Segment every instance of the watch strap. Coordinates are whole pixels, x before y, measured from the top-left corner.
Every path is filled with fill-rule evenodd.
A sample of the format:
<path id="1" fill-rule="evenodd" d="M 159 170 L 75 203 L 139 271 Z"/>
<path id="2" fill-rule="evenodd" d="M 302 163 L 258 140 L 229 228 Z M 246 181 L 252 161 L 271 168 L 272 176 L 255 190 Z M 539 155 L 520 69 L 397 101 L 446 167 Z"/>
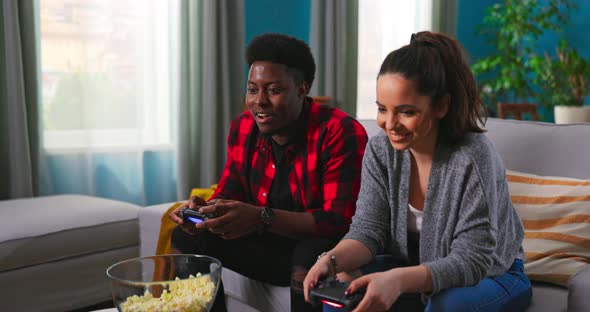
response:
<path id="1" fill-rule="evenodd" d="M 273 209 L 267 206 L 263 207 L 260 213 L 261 223 L 258 227 L 257 232 L 258 230 L 258 234 L 261 234 L 271 226 L 274 221 L 275 215 Z"/>

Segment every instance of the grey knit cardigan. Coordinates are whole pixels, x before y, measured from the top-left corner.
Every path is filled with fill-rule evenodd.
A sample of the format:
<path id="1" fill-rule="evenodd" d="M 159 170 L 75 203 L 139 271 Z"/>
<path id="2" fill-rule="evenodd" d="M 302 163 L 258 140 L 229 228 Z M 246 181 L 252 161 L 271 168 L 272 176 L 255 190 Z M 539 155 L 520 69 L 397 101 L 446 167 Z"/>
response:
<path id="1" fill-rule="evenodd" d="M 522 223 L 513 206 L 509 195 L 504 166 L 492 143 L 484 134 L 470 132 L 458 145 L 437 144 L 427 189 L 419 246 L 419 262 L 428 267 L 432 273 L 433 285 L 432 295 L 448 288 L 474 285 L 486 277 L 500 275 L 507 271 L 515 259 L 524 257 L 522 249 L 523 229 Z M 407 224 L 410 166 L 410 151 L 395 151 L 384 133 L 371 138 L 367 146 L 363 160 L 361 187 L 356 210 L 350 229 L 344 239 L 354 239 L 366 245 L 372 254 L 388 253 L 400 262 L 408 262 Z"/>

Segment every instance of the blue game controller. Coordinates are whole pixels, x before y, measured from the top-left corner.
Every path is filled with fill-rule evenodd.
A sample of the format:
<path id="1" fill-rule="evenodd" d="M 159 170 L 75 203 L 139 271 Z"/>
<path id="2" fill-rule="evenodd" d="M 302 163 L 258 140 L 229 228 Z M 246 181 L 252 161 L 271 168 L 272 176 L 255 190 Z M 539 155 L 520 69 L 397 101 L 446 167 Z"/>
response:
<path id="1" fill-rule="evenodd" d="M 179 211 L 178 216 L 181 218 L 185 221 L 191 222 L 196 224 L 207 220 L 210 219 L 218 217 L 217 213 L 199 213 L 198 211 L 188 208 L 184 208 Z"/>

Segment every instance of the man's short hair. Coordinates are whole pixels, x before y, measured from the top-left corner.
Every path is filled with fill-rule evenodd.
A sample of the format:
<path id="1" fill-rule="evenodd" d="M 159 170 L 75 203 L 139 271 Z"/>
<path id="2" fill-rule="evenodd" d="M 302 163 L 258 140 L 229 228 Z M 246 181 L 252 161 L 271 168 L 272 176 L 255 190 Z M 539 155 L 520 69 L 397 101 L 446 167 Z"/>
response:
<path id="1" fill-rule="evenodd" d="M 311 88 L 315 75 L 315 62 L 309 47 L 304 41 L 283 34 L 273 33 L 266 33 L 253 38 L 249 44 L 246 51 L 246 60 L 249 67 L 256 61 L 266 61 L 285 65 L 292 73 L 297 83 L 304 81 L 307 83 L 309 88 Z"/>

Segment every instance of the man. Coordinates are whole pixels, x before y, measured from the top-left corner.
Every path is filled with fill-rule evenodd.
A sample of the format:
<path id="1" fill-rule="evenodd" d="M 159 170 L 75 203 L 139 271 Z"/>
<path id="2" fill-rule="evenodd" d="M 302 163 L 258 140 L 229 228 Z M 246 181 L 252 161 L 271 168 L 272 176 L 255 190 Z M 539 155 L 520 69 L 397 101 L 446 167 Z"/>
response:
<path id="1" fill-rule="evenodd" d="M 360 186 L 361 162 L 367 140 L 366 131 L 356 120 L 339 110 L 314 103 L 308 95 L 315 73 L 315 64 L 309 48 L 303 41 L 280 34 L 264 34 L 253 39 L 247 49 L 246 55 L 249 71 L 246 99 L 248 111 L 241 114 L 232 122 L 228 139 L 228 155 L 222 177 L 214 194 L 208 203 L 189 203 L 189 207 L 205 213 L 215 212 L 220 216 L 195 225 L 183 222 L 177 215 L 180 208 L 170 214 L 170 218 L 179 225 L 172 234 L 172 247 L 183 253 L 205 254 L 219 259 L 225 267 L 251 278 L 280 286 L 292 285 L 291 298 L 292 311 L 311 310 L 303 300 L 301 285 L 307 269 L 313 265 L 318 254 L 333 247 L 348 230 Z M 214 310 L 225 310 L 222 289 L 214 306 Z"/>

